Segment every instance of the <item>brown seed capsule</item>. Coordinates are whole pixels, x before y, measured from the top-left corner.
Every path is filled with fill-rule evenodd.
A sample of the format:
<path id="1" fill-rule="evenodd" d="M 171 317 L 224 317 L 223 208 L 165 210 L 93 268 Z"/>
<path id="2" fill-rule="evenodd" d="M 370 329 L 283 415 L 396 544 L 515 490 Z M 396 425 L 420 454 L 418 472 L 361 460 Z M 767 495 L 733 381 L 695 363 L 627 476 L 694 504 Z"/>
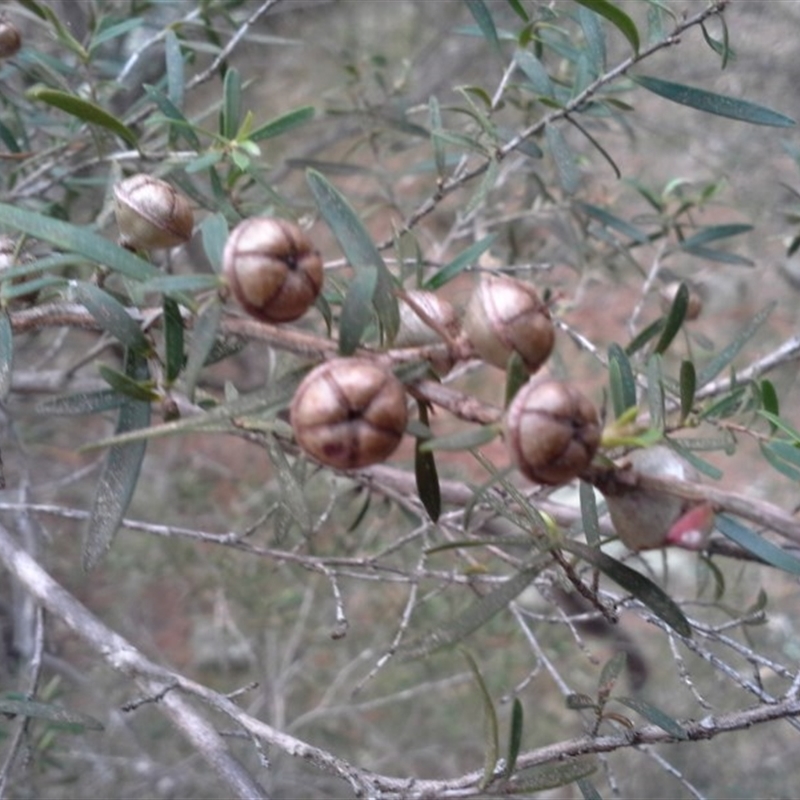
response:
<path id="1" fill-rule="evenodd" d="M 286 220 L 267 217 L 256 217 L 242 221 L 230 234 L 223 253 L 224 274 L 236 299 L 251 316 L 266 322 L 285 322 L 295 320 L 304 314 L 318 296 L 323 283 L 323 264 L 321 256 L 305 233 L 295 224 Z"/>
<path id="2" fill-rule="evenodd" d="M 134 250 L 171 248 L 186 242 L 191 238 L 194 221 L 189 201 L 168 183 L 146 174 L 136 174 L 120 182 L 114 187 L 115 203 L 115 213 L 120 234 L 119 242 L 124 247 Z"/>
<path id="3" fill-rule="evenodd" d="M 290 421 L 298 443 L 303 450 L 324 464 L 339 469 L 354 469 L 381 462 L 390 456 L 400 443 L 407 423 L 406 395 L 402 383 L 386 368 L 367 360 L 355 358 L 337 358 L 319 365 L 306 376 L 297 389 L 290 408 Z"/>
<path id="4" fill-rule="evenodd" d="M 666 313 L 672 306 L 674 302 L 681 285 L 677 280 L 666 285 L 661 289 L 660 296 L 662 310 Z M 703 305 L 702 299 L 696 290 L 689 288 L 689 294 L 685 319 L 691 321 L 697 319 L 702 311 Z"/>
<path id="5" fill-rule="evenodd" d="M 0 58 L 7 58 L 12 56 L 18 52 L 21 47 L 21 35 L 19 30 L 15 25 L 4 19 L 0 19 Z"/>
<path id="6" fill-rule="evenodd" d="M 507 410 L 505 422 L 505 439 L 513 463 L 529 479 L 542 484 L 557 485 L 569 482 L 590 464 L 600 442 L 601 430 L 597 411 L 593 403 L 575 388 L 559 381 L 531 379 L 519 390 Z"/>
<path id="7" fill-rule="evenodd" d="M 553 348 L 555 337 L 554 328 L 547 308 L 531 285 L 506 277 L 486 276 L 477 285 L 470 299 L 465 313 L 464 328 L 477 353 L 487 362 L 504 370 L 512 353 L 516 352 L 531 373 L 535 373 L 547 360 Z"/>

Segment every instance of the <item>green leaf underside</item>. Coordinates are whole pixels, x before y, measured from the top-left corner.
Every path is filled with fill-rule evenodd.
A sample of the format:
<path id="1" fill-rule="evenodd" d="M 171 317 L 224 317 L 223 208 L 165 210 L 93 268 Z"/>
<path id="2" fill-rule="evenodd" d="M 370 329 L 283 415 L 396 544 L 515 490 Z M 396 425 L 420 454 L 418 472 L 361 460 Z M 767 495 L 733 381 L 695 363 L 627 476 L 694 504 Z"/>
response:
<path id="1" fill-rule="evenodd" d="M 13 332 L 10 318 L 7 310 L 3 309 L 0 313 L 0 402 L 5 402 L 11 389 L 12 382 L 13 346 Z"/>
<path id="2" fill-rule="evenodd" d="M 493 590 L 472 604 L 463 612 L 451 621 L 418 640 L 401 646 L 399 653 L 404 660 L 411 660 L 429 655 L 443 648 L 456 645 L 485 624 L 517 597 L 536 577 L 550 560 L 549 553 L 542 553 L 527 566 Z"/>
<path id="3" fill-rule="evenodd" d="M 484 714 L 484 772 L 480 787 L 486 787 L 492 779 L 497 765 L 499 754 L 499 729 L 496 711 L 484 679 L 474 658 L 464 647 L 460 648 L 478 687 Z"/>
<path id="4" fill-rule="evenodd" d="M 488 250 L 497 238 L 497 234 L 490 234 L 481 239 L 439 270 L 424 283 L 423 288 L 430 291 L 436 290 L 477 262 L 481 255 Z"/>
<path id="5" fill-rule="evenodd" d="M 96 490 L 93 506 L 86 532 L 83 549 L 83 565 L 86 570 L 93 568 L 109 548 L 135 490 L 146 448 L 146 440 L 113 445 L 107 456 L 105 465 Z M 121 405 L 116 430 L 117 435 L 149 427 L 152 406 L 146 402 L 126 399 Z M 147 363 L 133 354 L 129 354 L 125 372 L 135 381 L 148 378 Z"/>
<path id="6" fill-rule="evenodd" d="M 310 169 L 305 174 L 321 214 L 336 237 L 348 261 L 357 274 L 353 282 L 357 283 L 360 272 L 376 270 L 374 290 L 371 300 L 389 341 L 393 341 L 399 326 L 399 311 L 394 289 L 395 283 L 380 254 L 358 216 L 345 198 L 317 171 Z M 340 339 L 340 349 L 344 355 L 351 353 L 352 337 L 359 326 L 352 325 L 346 349 Z M 361 288 L 362 295 L 370 282 L 370 278 Z"/>
<path id="7" fill-rule="evenodd" d="M 608 20 L 623 34 L 630 44 L 636 54 L 638 54 L 640 43 L 638 31 L 634 22 L 625 12 L 620 9 L 619 4 L 612 3 L 607 0 L 575 0 L 576 2 Z"/>
<path id="8" fill-rule="evenodd" d="M 649 579 L 599 550 L 587 546 L 575 541 L 570 540 L 560 543 L 561 548 L 582 558 L 597 568 L 633 595 L 682 636 L 691 638 L 692 632 L 691 627 L 679 606 L 658 586 Z"/>
<path id="9" fill-rule="evenodd" d="M 647 90 L 676 103 L 715 115 L 759 125 L 783 127 L 795 126 L 795 121 L 787 116 L 750 102 L 649 76 L 639 75 L 630 75 L 632 80 Z"/>
<path id="10" fill-rule="evenodd" d="M 115 134 L 132 147 L 137 147 L 137 137 L 135 133 L 118 119 L 97 105 L 74 95 L 57 90 L 41 87 L 36 87 L 28 92 L 30 97 L 60 109 L 70 115 L 86 122 L 100 126 Z"/>
<path id="11" fill-rule="evenodd" d="M 105 291 L 96 285 L 80 281 L 71 282 L 71 290 L 76 300 L 85 306 L 100 327 L 126 346 L 143 353 L 148 350 L 149 345 L 139 325 L 130 315 L 125 307 L 117 300 Z"/>
<path id="12" fill-rule="evenodd" d="M 105 389 L 94 392 L 83 392 L 44 401 L 36 406 L 36 413 L 42 415 L 72 416 L 99 413 L 116 409 L 125 401 L 125 397 L 113 389 Z"/>
<path id="13" fill-rule="evenodd" d="M 608 347 L 610 387 L 613 407 L 615 415 L 618 418 L 637 403 L 636 386 L 636 381 L 630 361 L 624 350 L 617 343 L 613 343 Z"/>
<path id="14" fill-rule="evenodd" d="M 622 697 L 618 696 L 613 699 L 622 704 L 635 711 L 650 722 L 661 728 L 675 738 L 680 740 L 684 740 L 688 739 L 688 734 L 685 728 L 670 716 L 654 706 L 640 698 Z"/>
<path id="15" fill-rule="evenodd" d="M 61 248 L 78 254 L 109 269 L 137 281 L 141 281 L 160 274 L 158 270 L 149 263 L 122 248 L 82 227 L 10 205 L 0 203 L 0 223 Z"/>
<path id="16" fill-rule="evenodd" d="M 85 714 L 68 710 L 52 704 L 33 700 L 13 698 L 6 696 L 0 698 L 0 714 L 26 717 L 45 720 L 56 723 L 76 726 L 76 732 L 80 732 L 85 729 L 99 731 L 104 730 L 104 726 L 97 720 Z"/>

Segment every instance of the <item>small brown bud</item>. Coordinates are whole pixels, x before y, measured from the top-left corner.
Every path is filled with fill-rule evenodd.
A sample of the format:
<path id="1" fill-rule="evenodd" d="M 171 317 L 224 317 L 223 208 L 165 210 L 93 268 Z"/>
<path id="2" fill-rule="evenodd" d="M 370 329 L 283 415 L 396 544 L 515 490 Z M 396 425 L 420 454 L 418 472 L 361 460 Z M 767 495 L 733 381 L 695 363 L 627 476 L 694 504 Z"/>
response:
<path id="1" fill-rule="evenodd" d="M 297 389 L 290 408 L 290 421 L 300 448 L 324 464 L 339 469 L 354 469 L 385 461 L 397 448 L 405 431 L 408 415 L 405 390 L 402 384 L 388 369 L 365 359 L 351 358 L 337 358 L 319 365 L 306 376 Z"/>
<path id="2" fill-rule="evenodd" d="M 116 217 L 120 235 L 120 244 L 129 249 L 154 249 L 171 248 L 186 242 L 191 238 L 194 221 L 189 201 L 170 184 L 146 174 L 136 174 L 118 183 L 114 188 Z"/>
<path id="3" fill-rule="evenodd" d="M 551 485 L 560 485 L 568 482 L 584 470 L 591 462 L 600 442 L 601 430 L 597 411 L 593 403 L 572 386 L 553 380 L 541 380 L 531 379 L 519 390 L 507 410 L 505 424 L 506 443 L 513 462 L 526 477 L 535 482 Z"/>
<path id="4" fill-rule="evenodd" d="M 304 314 L 318 296 L 323 283 L 323 264 L 321 256 L 305 233 L 295 224 L 286 220 L 267 217 L 255 217 L 243 221 L 231 232 L 223 253 L 224 274 L 235 297 L 248 314 L 262 321 L 275 323 L 295 320 Z"/>
<path id="5" fill-rule="evenodd" d="M 14 24 L 5 19 L 0 19 L 0 58 L 7 58 L 14 55 L 20 50 L 22 42 L 20 31 Z"/>
<path id="6" fill-rule="evenodd" d="M 467 306 L 464 323 L 464 328 L 477 353 L 487 362 L 504 370 L 512 353 L 516 352 L 531 373 L 535 373 L 547 360 L 554 346 L 555 333 L 548 309 L 531 285 L 511 278 L 495 276 L 486 276 L 477 285 Z"/>

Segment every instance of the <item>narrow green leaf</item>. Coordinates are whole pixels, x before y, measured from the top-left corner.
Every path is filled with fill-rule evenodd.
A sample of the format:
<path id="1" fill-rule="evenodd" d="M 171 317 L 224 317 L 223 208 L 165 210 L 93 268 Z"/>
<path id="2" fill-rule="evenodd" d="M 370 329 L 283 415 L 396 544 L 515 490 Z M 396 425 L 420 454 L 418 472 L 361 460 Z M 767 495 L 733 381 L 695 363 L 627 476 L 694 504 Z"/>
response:
<path id="1" fill-rule="evenodd" d="M 484 772 L 479 788 L 483 789 L 492 781 L 499 757 L 499 729 L 496 711 L 487 687 L 474 658 L 466 648 L 460 647 L 461 651 L 477 684 L 482 703 L 484 718 Z"/>
<path id="2" fill-rule="evenodd" d="M 147 281 L 139 288 L 141 292 L 154 292 L 169 295 L 181 294 L 185 292 L 201 292 L 219 289 L 221 285 L 221 279 L 217 275 L 205 274 L 193 274 L 171 275 L 159 275 Z"/>
<path id="3" fill-rule="evenodd" d="M 138 144 L 138 139 L 135 133 L 122 122 L 102 108 L 91 102 L 71 94 L 64 92 L 39 86 L 29 90 L 28 94 L 32 99 L 37 100 L 62 110 L 68 114 L 84 121 L 104 128 L 115 134 L 130 146 L 136 148 Z"/>
<path id="4" fill-rule="evenodd" d="M 796 481 L 800 481 L 800 453 L 795 446 L 788 442 L 782 441 L 774 441 L 766 443 L 760 443 L 760 448 L 763 456 L 773 468 L 790 479 Z"/>
<path id="5" fill-rule="evenodd" d="M 777 418 L 780 413 L 778 396 L 774 386 L 771 381 L 764 379 L 759 385 L 763 410 L 771 414 Z M 771 422 L 771 432 L 774 432 L 776 426 Z"/>
<path id="6" fill-rule="evenodd" d="M 649 358 L 646 365 L 647 395 L 649 411 L 651 419 L 650 428 L 663 432 L 665 420 L 665 402 L 661 356 L 656 353 Z"/>
<path id="7" fill-rule="evenodd" d="M 698 246 L 692 247 L 684 247 L 683 251 L 689 254 L 702 259 L 738 266 L 752 267 L 756 265 L 752 260 L 731 252 Z"/>
<path id="8" fill-rule="evenodd" d="M 759 558 L 766 563 L 791 574 L 800 575 L 800 560 L 781 548 L 768 541 L 751 529 L 730 516 L 717 514 L 715 521 L 715 526 L 722 534 Z"/>
<path id="9" fill-rule="evenodd" d="M 575 203 L 575 205 L 589 215 L 593 217 L 607 227 L 617 230 L 635 241 L 639 243 L 645 244 L 649 242 L 649 237 L 642 231 L 630 223 L 612 214 L 604 209 L 594 205 L 580 201 Z"/>
<path id="10" fill-rule="evenodd" d="M 687 419 L 693 408 L 697 382 L 695 368 L 693 362 L 686 360 L 682 360 L 680 370 L 680 422 L 682 423 Z"/>
<path id="11" fill-rule="evenodd" d="M 434 155 L 434 160 L 437 176 L 440 181 L 444 179 L 446 168 L 446 154 L 443 142 L 439 135 L 442 131 L 442 122 L 440 106 L 437 98 L 432 95 L 429 99 L 429 124 L 431 131 L 430 139 Z"/>
<path id="12" fill-rule="evenodd" d="M 723 476 L 722 471 L 707 461 L 699 457 L 689 446 L 691 441 L 687 439 L 676 440 L 675 438 L 665 439 L 669 445 L 683 458 L 702 474 L 707 476 L 714 480 L 720 480 Z M 707 449 L 722 449 L 717 441 L 716 446 Z"/>
<path id="13" fill-rule="evenodd" d="M 546 69 L 540 60 L 527 50 L 520 49 L 515 52 L 514 56 L 514 60 L 519 68 L 523 72 L 533 88 L 540 95 L 553 99 L 556 97 L 555 88 Z"/>
<path id="14" fill-rule="evenodd" d="M 664 354 L 678 333 L 686 317 L 689 301 L 689 289 L 685 283 L 681 282 L 675 296 L 666 318 L 663 330 L 654 350 L 656 354 Z"/>
<path id="15" fill-rule="evenodd" d="M 780 430 L 790 437 L 794 443 L 800 443 L 800 431 L 793 426 L 789 422 L 782 418 L 776 413 L 765 409 L 758 411 L 759 415 L 768 420 L 772 426 Z"/>
<path id="16" fill-rule="evenodd" d="M 100 413 L 116 409 L 125 401 L 125 397 L 115 390 L 111 389 L 105 389 L 93 392 L 81 392 L 66 396 L 49 399 L 38 404 L 35 409 L 35 413 L 44 416 L 50 415 L 63 416 L 83 415 L 87 414 Z"/>
<path id="17" fill-rule="evenodd" d="M 464 208 L 463 212 L 466 218 L 470 218 L 474 211 L 483 205 L 489 192 L 493 189 L 497 181 L 499 174 L 499 162 L 493 158 L 489 163 L 487 168 L 476 190 Z"/>
<path id="18" fill-rule="evenodd" d="M 584 533 L 586 537 L 588 545 L 592 547 L 598 547 L 601 539 L 598 510 L 594 488 L 588 482 L 581 480 L 579 486 L 579 493 L 582 523 Z"/>
<path id="19" fill-rule="evenodd" d="M 615 416 L 619 418 L 630 408 L 637 404 L 636 382 L 632 366 L 624 350 L 617 343 L 612 343 L 608 349 L 609 369 L 610 389 Z"/>
<path id="20" fill-rule="evenodd" d="M 523 728 L 523 707 L 519 699 L 515 697 L 513 702 L 512 709 L 510 727 L 508 751 L 505 766 L 504 775 L 507 779 L 512 776 L 515 769 L 518 756 L 521 748 Z"/>
<path id="21" fill-rule="evenodd" d="M 10 318 L 7 309 L 0 310 L 0 403 L 5 403 L 11 390 L 13 357 L 14 348 L 13 343 L 13 331 Z"/>
<path id="22" fill-rule="evenodd" d="M 753 230 L 753 226 L 748 224 L 728 224 L 707 227 L 680 243 L 681 249 L 690 249 L 702 246 L 714 241 L 739 235 Z"/>
<path id="23" fill-rule="evenodd" d="M 482 0 L 464 0 L 464 1 L 486 40 L 495 51 L 500 52 L 500 43 L 497 31 L 491 14 Z"/>
<path id="24" fill-rule="evenodd" d="M 69 726 L 76 726 L 75 731 L 67 727 L 66 731 L 79 733 L 88 730 L 100 731 L 105 729 L 101 723 L 92 717 L 78 712 L 71 711 L 49 703 L 25 699 L 20 699 L 6 696 L 0 698 L 0 714 L 12 716 L 22 716 L 30 718 L 46 720 L 50 722 L 62 724 Z"/>
<path id="25" fill-rule="evenodd" d="M 604 800 L 596 788 L 588 778 L 582 778 L 575 781 L 584 799 L 585 800 Z"/>
<path id="26" fill-rule="evenodd" d="M 94 55 L 99 47 L 103 44 L 112 40 L 123 36 L 143 26 L 145 20 L 141 17 L 133 17 L 118 23 L 108 25 L 95 32 L 91 39 L 91 42 L 88 48 L 90 55 Z"/>
<path id="27" fill-rule="evenodd" d="M 594 79 L 605 71 L 606 57 L 606 51 L 604 31 L 597 14 L 584 5 L 579 9 L 578 20 L 584 36 L 588 61 L 591 65 L 591 74 Z"/>
<path id="28" fill-rule="evenodd" d="M 177 109 L 182 109 L 184 102 L 184 92 L 185 82 L 183 57 L 179 41 L 174 31 L 168 27 L 165 36 L 165 57 L 167 81 L 167 96 Z"/>
<path id="29" fill-rule="evenodd" d="M 482 254 L 488 250 L 497 238 L 497 234 L 491 234 L 484 237 L 461 253 L 457 257 L 440 269 L 424 283 L 423 288 L 430 291 L 434 291 L 444 285 L 476 263 Z"/>
<path id="30" fill-rule="evenodd" d="M 293 521 L 295 521 L 304 535 L 310 534 L 312 527 L 312 516 L 302 486 L 283 451 L 274 435 L 268 434 L 263 438 L 268 454 L 276 471 L 281 490 L 280 499 L 281 506 L 285 507 Z"/>
<path id="31" fill-rule="evenodd" d="M 712 380 L 724 369 L 728 366 L 740 351 L 754 335 L 771 314 L 777 304 L 774 300 L 755 315 L 740 333 L 734 339 L 730 344 L 723 349 L 720 353 L 701 369 L 698 375 L 698 386 L 703 387 Z"/>
<path id="32" fill-rule="evenodd" d="M 146 440 L 131 443 L 114 445 L 109 451 L 103 471 L 98 484 L 83 546 L 83 568 L 89 570 L 97 564 L 110 546 L 135 490 L 146 448 Z M 135 400 L 125 400 L 120 408 L 116 431 L 116 435 L 148 428 L 150 421 L 151 408 L 149 403 Z M 129 351 L 126 360 L 126 373 L 134 382 L 149 379 L 146 361 Z"/>
<path id="33" fill-rule="evenodd" d="M 598 684 L 598 689 L 601 696 L 605 699 L 607 699 L 627 663 L 627 656 L 625 652 L 618 652 L 603 664 Z"/>
<path id="34" fill-rule="evenodd" d="M 521 387 L 525 384 L 530 377 L 530 372 L 523 361 L 518 352 L 514 351 L 509 358 L 506 368 L 505 403 L 504 408 L 508 407 Z"/>
<path id="35" fill-rule="evenodd" d="M 125 398 L 149 403 L 159 399 L 158 393 L 153 389 L 150 381 L 142 381 L 135 379 L 104 364 L 100 364 L 97 369 L 101 377 L 111 386 L 114 393 Z"/>
<path id="36" fill-rule="evenodd" d="M 560 183 L 564 191 L 570 195 L 576 192 L 580 184 L 580 172 L 573 153 L 561 131 L 553 125 L 547 124 L 545 128 L 545 134 L 550 151 L 554 159 Z"/>
<path id="37" fill-rule="evenodd" d="M 515 792 L 539 792 L 567 785 L 577 781 L 595 772 L 597 768 L 594 759 L 586 757 L 571 759 L 556 763 L 540 765 L 519 771 L 508 784 L 505 790 L 510 793 Z"/>
<path id="38" fill-rule="evenodd" d="M 529 564 L 498 587 L 470 605 L 467 609 L 445 625 L 440 627 L 418 640 L 401 646 L 399 652 L 405 661 L 429 655 L 443 648 L 456 645 L 484 625 L 527 588 L 550 560 L 550 553 L 542 553 Z"/>
<path id="39" fill-rule="evenodd" d="M 576 0 L 576 2 L 608 20 L 619 30 L 632 46 L 634 53 L 638 55 L 640 43 L 638 31 L 635 24 L 632 19 L 615 4 L 607 0 Z"/>
<path id="40" fill-rule="evenodd" d="M 66 49 L 76 54 L 82 63 L 87 64 L 89 60 L 89 54 L 77 39 L 73 36 L 56 11 L 48 6 L 27 0 L 17 0 L 22 4 L 42 19 L 49 22 L 53 26 L 58 42 Z"/>
<path id="41" fill-rule="evenodd" d="M 415 441 L 415 474 L 417 490 L 421 500 L 432 521 L 437 522 L 441 512 L 441 495 L 438 474 L 433 453 L 421 449 L 422 440 L 418 438 Z M 429 422 L 427 405 L 422 401 L 418 401 L 418 406 L 420 422 L 427 426 Z"/>
<path id="42" fill-rule="evenodd" d="M 304 106 L 286 113 L 264 124 L 251 133 L 248 138 L 250 141 L 257 142 L 282 135 L 303 125 L 314 118 L 316 109 L 312 106 Z"/>
<path id="43" fill-rule="evenodd" d="M 222 212 L 207 215 L 200 226 L 201 238 L 204 251 L 216 274 L 221 274 L 223 269 L 223 254 L 229 231 L 228 224 Z"/>
<path id="44" fill-rule="evenodd" d="M 131 316 L 126 308 L 117 300 L 98 286 L 82 281 L 71 281 L 70 286 L 71 293 L 76 301 L 83 304 L 101 328 L 114 337 L 124 345 L 141 353 L 145 353 L 150 349 L 149 344 L 139 325 Z"/>
<path id="45" fill-rule="evenodd" d="M 784 115 L 750 102 L 649 76 L 628 74 L 632 80 L 646 89 L 673 102 L 712 114 L 759 125 L 783 127 L 795 126 L 795 121 Z"/>
<path id="46" fill-rule="evenodd" d="M 618 702 L 635 711 L 653 724 L 659 727 L 678 740 L 688 740 L 688 731 L 674 719 L 661 710 L 640 698 L 623 697 L 613 698 Z"/>
<path id="47" fill-rule="evenodd" d="M 429 439 L 420 444 L 420 448 L 423 452 L 444 451 L 458 452 L 472 449 L 483 445 L 491 441 L 499 435 L 498 429 L 490 425 L 473 428 L 446 436 Z"/>
<path id="48" fill-rule="evenodd" d="M 216 298 L 202 309 L 195 320 L 192 337 L 189 347 L 184 377 L 187 395 L 193 401 L 196 384 L 201 371 L 207 360 L 215 343 L 221 317 L 222 307 Z"/>
<path id="49" fill-rule="evenodd" d="M 666 321 L 665 317 L 660 317 L 655 320 L 632 339 L 630 343 L 625 347 L 624 351 L 628 356 L 632 356 L 646 345 L 650 341 L 662 331 Z"/>
<path id="50" fill-rule="evenodd" d="M 165 376 L 168 384 L 173 383 L 179 375 L 184 365 L 184 330 L 183 321 L 178 303 L 173 298 L 165 297 L 163 303 L 164 332 L 165 348 Z"/>
<path id="51" fill-rule="evenodd" d="M 173 141 L 172 134 L 180 134 L 195 150 L 200 151 L 202 148 L 200 140 L 195 131 L 193 124 L 185 117 L 180 109 L 165 95 L 153 86 L 145 84 L 144 89 L 148 99 L 154 103 L 171 124 L 171 137 L 169 141 Z M 221 158 L 221 153 L 213 153 Z"/>
<path id="52" fill-rule="evenodd" d="M 347 289 L 347 293 L 341 308 L 339 340 L 339 351 L 342 356 L 352 355 L 361 343 L 365 332 L 372 318 L 373 301 L 378 281 L 378 269 L 372 266 L 363 266 L 356 274 Z"/>
<path id="53" fill-rule="evenodd" d="M 347 259 L 355 271 L 357 276 L 361 270 L 376 270 L 377 274 L 372 301 L 383 329 L 389 342 L 393 341 L 399 327 L 399 312 L 397 300 L 394 291 L 395 282 L 375 245 L 355 212 L 344 197 L 327 180 L 321 173 L 308 169 L 306 176 L 320 212 L 336 237 Z"/>
<path id="54" fill-rule="evenodd" d="M 506 0 L 510 6 L 519 17 L 525 22 L 529 22 L 530 18 L 522 3 L 518 0 Z"/>
<path id="55" fill-rule="evenodd" d="M 578 556 L 597 568 L 652 610 L 659 617 L 683 637 L 692 637 L 691 627 L 679 606 L 658 586 L 646 577 L 601 551 L 571 540 L 561 542 L 560 547 Z"/>
<path id="56" fill-rule="evenodd" d="M 223 99 L 220 123 L 220 134 L 226 139 L 231 140 L 235 139 L 240 124 L 241 114 L 242 89 L 240 72 L 234 68 L 229 68 L 226 72 L 223 87 Z"/>
<path id="57" fill-rule="evenodd" d="M 157 269 L 147 262 L 106 239 L 95 234 L 84 228 L 14 206 L 0 203 L 0 223 L 63 249 L 79 254 L 92 261 L 135 280 L 140 281 L 159 274 Z"/>

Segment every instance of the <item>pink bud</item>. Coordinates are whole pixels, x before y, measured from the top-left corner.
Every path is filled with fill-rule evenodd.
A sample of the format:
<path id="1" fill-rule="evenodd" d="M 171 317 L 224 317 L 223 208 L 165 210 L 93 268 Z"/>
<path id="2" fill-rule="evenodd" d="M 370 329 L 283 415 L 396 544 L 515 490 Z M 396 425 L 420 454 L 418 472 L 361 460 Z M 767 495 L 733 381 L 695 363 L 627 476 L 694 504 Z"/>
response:
<path id="1" fill-rule="evenodd" d="M 714 511 L 709 503 L 702 503 L 691 508 L 685 513 L 670 527 L 665 540 L 665 544 L 696 551 L 705 549 L 710 535 L 714 527 Z"/>

